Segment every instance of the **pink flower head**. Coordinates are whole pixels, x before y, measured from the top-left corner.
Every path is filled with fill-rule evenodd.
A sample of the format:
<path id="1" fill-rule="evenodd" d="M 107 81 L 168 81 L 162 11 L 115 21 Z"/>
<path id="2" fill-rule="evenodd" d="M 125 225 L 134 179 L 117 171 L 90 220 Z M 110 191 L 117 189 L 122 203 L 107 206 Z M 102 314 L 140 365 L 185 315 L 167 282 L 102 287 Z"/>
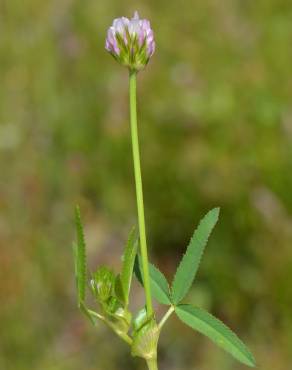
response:
<path id="1" fill-rule="evenodd" d="M 125 17 L 114 19 L 112 26 L 108 29 L 105 47 L 108 52 L 118 61 L 132 70 L 138 71 L 144 68 L 155 51 L 155 44 L 153 31 L 151 28 L 149 20 L 139 18 L 138 12 L 135 12 L 133 18 L 129 19 Z"/>

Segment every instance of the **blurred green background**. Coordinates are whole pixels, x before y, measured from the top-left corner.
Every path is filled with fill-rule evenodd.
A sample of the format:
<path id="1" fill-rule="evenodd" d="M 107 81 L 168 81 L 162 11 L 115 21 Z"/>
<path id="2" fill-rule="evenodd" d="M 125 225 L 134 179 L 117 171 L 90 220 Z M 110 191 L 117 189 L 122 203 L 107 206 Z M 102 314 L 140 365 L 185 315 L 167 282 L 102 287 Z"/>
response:
<path id="1" fill-rule="evenodd" d="M 136 221 L 136 211 L 131 152 L 129 137 L 127 74 L 104 50 L 105 33 L 114 18 L 123 15 L 130 17 L 136 8 L 142 17 L 149 18 L 156 33 L 157 50 L 146 70 L 139 74 L 139 118 L 147 225 L 152 258 L 170 279 L 198 220 L 213 206 L 222 206 L 220 220 L 212 236 L 191 294 L 193 302 L 209 309 L 237 332 L 254 352 L 260 370 L 288 370 L 292 360 L 292 145 L 292 82 L 291 75 L 292 5 L 290 0 L 190 0 L 180 1 L 150 0 L 146 2 L 102 0 L 2 0 L 0 4 L 0 169 L 0 370 L 86 370 L 145 369 L 143 362 L 128 355 L 128 348 L 101 325 L 95 331 L 77 309 L 76 303 L 71 244 L 74 237 L 73 210 L 76 203 L 80 204 L 84 220 L 91 270 L 103 262 L 119 268 L 121 252 L 129 230 Z M 194 333 L 173 317 L 160 336 L 160 370 L 238 370 L 244 368 L 202 336 Z M 143 292 L 136 284 L 134 310 L 143 305 Z M 157 307 L 159 317 L 165 308 Z"/>

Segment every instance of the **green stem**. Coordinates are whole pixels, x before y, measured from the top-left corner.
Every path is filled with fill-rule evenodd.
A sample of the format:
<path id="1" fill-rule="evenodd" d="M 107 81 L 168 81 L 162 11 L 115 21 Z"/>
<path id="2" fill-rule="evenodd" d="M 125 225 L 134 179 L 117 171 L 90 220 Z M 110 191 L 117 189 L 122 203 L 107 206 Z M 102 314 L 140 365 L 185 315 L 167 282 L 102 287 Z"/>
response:
<path id="1" fill-rule="evenodd" d="M 115 325 L 110 322 L 103 316 L 89 309 L 88 310 L 89 314 L 101 320 L 102 321 L 109 327 L 122 339 L 128 344 L 131 346 L 133 341 L 132 342 L 132 338 L 126 333 L 119 330 L 115 327 Z"/>
<path id="2" fill-rule="evenodd" d="M 156 359 L 152 359 L 147 361 L 148 369 L 151 370 L 158 370 L 157 361 Z"/>
<path id="3" fill-rule="evenodd" d="M 132 145 L 134 168 L 135 181 L 136 189 L 136 194 L 138 217 L 140 240 L 140 246 L 142 262 L 143 277 L 146 300 L 146 304 L 147 312 L 148 317 L 152 316 L 153 311 L 150 287 L 147 246 L 146 235 L 145 222 L 144 209 L 143 196 L 142 181 L 140 161 L 139 144 L 138 137 L 137 118 L 136 95 L 136 71 L 130 71 L 129 80 L 130 108 L 130 115 L 131 131 Z"/>
<path id="4" fill-rule="evenodd" d="M 165 323 L 174 311 L 174 307 L 172 305 L 165 314 L 161 320 L 158 326 L 159 328 L 160 331 L 161 329 Z"/>

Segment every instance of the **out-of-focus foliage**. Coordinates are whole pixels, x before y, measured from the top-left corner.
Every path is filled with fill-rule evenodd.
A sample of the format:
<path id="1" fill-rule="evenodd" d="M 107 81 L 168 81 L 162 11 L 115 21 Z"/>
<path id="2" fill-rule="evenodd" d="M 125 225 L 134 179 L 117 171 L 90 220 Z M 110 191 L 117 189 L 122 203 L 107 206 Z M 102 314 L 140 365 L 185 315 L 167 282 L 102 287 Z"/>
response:
<path id="1" fill-rule="evenodd" d="M 291 363 L 292 319 L 291 249 L 292 233 L 292 84 L 291 75 L 292 5 L 290 0 L 228 0 L 180 1 L 152 0 L 139 3 L 133 1 L 71 0 L 36 1 L 2 0 L 0 7 L 0 163 L 1 167 L 0 196 L 1 211 L 0 218 L 0 369 L 10 370 L 142 369 L 144 364 L 128 357 L 126 347 L 104 326 L 94 331 L 76 307 L 72 242 L 74 235 L 74 204 L 79 203 L 82 209 L 91 271 L 95 270 L 97 264 L 107 263 L 120 268 L 119 256 L 136 215 L 128 118 L 127 74 L 104 50 L 105 33 L 113 18 L 122 15 L 130 16 L 137 7 L 141 15 L 151 19 L 157 42 L 157 50 L 146 70 L 139 75 L 139 108 L 146 214 L 151 253 L 155 262 L 167 276 L 171 276 L 200 218 L 214 206 L 221 206 L 220 220 L 212 236 L 190 298 L 222 319 L 240 335 L 252 350 L 260 367 L 266 370 L 287 370 Z M 214 346 L 173 318 L 161 337 L 161 369 L 226 370 L 243 368 Z M 142 291 L 136 284 L 137 310 L 143 305 Z"/>

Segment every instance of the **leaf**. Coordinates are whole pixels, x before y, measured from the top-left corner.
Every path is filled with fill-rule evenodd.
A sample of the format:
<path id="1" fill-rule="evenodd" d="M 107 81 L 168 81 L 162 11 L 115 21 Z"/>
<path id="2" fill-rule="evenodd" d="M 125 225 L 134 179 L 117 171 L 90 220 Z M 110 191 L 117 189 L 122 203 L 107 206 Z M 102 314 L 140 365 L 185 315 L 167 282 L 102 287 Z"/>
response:
<path id="1" fill-rule="evenodd" d="M 83 227 L 81 221 L 80 211 L 78 206 L 76 206 L 75 211 L 75 218 L 77 237 L 77 243 L 74 247 L 75 267 L 75 273 L 77 286 L 78 296 L 78 302 L 79 308 L 81 304 L 85 299 L 85 295 L 87 275 L 86 256 L 86 249 L 84 237 Z"/>
<path id="2" fill-rule="evenodd" d="M 122 304 L 125 305 L 126 299 L 126 298 L 123 285 L 121 280 L 121 276 L 119 273 L 115 278 L 115 286 L 114 291 L 115 295 Z"/>
<path id="3" fill-rule="evenodd" d="M 135 259 L 137 252 L 138 244 L 138 240 L 135 228 L 133 228 L 130 233 L 129 236 L 128 240 L 125 247 L 124 253 L 122 259 L 123 263 L 122 265 L 122 269 L 120 277 L 125 299 L 125 304 L 128 305 L 129 301 L 129 296 L 132 278 Z"/>
<path id="4" fill-rule="evenodd" d="M 197 308 L 191 305 L 183 304 L 175 307 L 175 311 L 180 320 L 195 330 L 205 335 L 222 348 L 228 352 L 238 360 L 246 365 L 253 367 L 255 366 L 255 359 L 243 342 L 224 324 L 219 320 L 207 312 L 199 308 Z"/>
<path id="5" fill-rule="evenodd" d="M 212 230 L 217 222 L 219 214 L 219 208 L 214 208 L 206 214 L 195 231 L 192 237 L 185 253 L 177 269 L 172 285 L 172 300 L 174 304 L 178 304 L 187 294 L 195 278 L 205 246 L 206 246 L 207 242 Z"/>
<path id="6" fill-rule="evenodd" d="M 151 293 L 152 297 L 156 299 L 159 303 L 167 305 L 171 304 L 169 285 L 165 277 L 153 264 L 149 263 L 150 286 Z M 142 274 L 141 261 L 138 256 L 135 261 L 134 271 L 137 278 L 140 283 L 144 286 L 143 281 Z"/>
<path id="7" fill-rule="evenodd" d="M 74 259 L 74 268 L 75 280 L 77 289 L 78 291 L 78 265 L 77 261 L 78 257 L 77 258 L 78 252 L 78 250 L 77 243 L 73 242 L 72 246 Z"/>

